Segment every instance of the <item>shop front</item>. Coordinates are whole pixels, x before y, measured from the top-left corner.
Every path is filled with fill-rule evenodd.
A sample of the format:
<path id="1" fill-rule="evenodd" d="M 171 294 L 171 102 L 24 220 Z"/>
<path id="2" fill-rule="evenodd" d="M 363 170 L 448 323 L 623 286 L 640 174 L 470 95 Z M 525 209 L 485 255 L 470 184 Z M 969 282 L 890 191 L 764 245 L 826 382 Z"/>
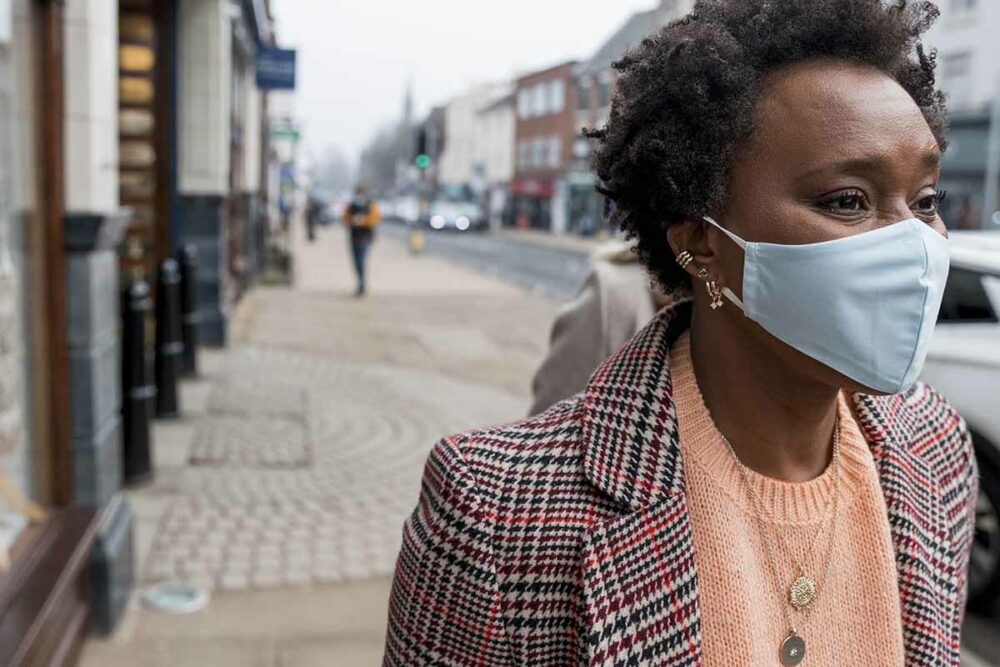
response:
<path id="1" fill-rule="evenodd" d="M 545 178 L 518 177 L 511 182 L 511 192 L 513 199 L 513 225 L 518 228 L 525 228 L 544 230 L 552 230 L 552 202 L 556 191 L 554 179 Z"/>

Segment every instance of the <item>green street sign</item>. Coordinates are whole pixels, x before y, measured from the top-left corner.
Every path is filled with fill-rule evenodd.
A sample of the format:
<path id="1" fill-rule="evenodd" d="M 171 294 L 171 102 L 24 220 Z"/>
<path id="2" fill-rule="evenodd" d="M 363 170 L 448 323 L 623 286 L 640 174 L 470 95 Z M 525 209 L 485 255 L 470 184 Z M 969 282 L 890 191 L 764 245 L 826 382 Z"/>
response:
<path id="1" fill-rule="evenodd" d="M 284 126 L 286 127 L 275 127 L 271 128 L 271 139 L 285 139 L 298 140 L 300 135 L 299 130 L 296 128 Z"/>

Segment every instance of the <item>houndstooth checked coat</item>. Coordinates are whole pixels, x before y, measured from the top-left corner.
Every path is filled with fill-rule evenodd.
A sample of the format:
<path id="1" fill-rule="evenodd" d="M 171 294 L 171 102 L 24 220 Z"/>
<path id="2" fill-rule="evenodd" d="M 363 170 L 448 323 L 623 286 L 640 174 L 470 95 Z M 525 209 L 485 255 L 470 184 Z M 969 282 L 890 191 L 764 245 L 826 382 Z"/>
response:
<path id="1" fill-rule="evenodd" d="M 406 522 L 391 595 L 384 666 L 446 665 L 491 667 L 601 665 L 700 665 L 701 661 L 699 590 L 667 358 L 670 345 L 689 324 L 689 306 L 664 311 L 596 371 L 585 391 L 528 420 L 445 438 L 434 447 L 427 461 L 418 506 Z M 907 666 L 958 665 L 967 567 L 973 532 L 977 480 L 971 440 L 961 417 L 932 389 L 920 384 L 901 396 L 853 398 L 854 411 L 879 469 L 896 554 Z"/>

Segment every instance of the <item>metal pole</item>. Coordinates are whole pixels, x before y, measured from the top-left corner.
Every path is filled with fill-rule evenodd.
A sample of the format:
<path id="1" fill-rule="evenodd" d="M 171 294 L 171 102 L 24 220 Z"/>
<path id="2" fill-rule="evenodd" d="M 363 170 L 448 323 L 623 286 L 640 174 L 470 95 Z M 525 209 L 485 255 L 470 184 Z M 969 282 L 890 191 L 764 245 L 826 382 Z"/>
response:
<path id="1" fill-rule="evenodd" d="M 152 307 L 149 285 L 142 281 L 137 281 L 130 284 L 123 293 L 122 308 L 122 379 L 124 400 L 122 409 L 124 434 L 123 451 L 123 474 L 125 482 L 129 484 L 146 480 L 152 477 L 151 439 L 150 422 L 153 411 L 152 403 L 157 389 L 150 384 L 147 375 L 145 335 L 145 324 Z"/>
<path id="2" fill-rule="evenodd" d="M 995 89 L 992 97 L 984 190 L 984 196 L 982 206 L 982 229 L 988 229 L 997 226 L 997 222 L 993 220 L 994 214 L 1000 210 L 1000 199 L 998 199 L 998 189 L 1000 189 L 1000 74 L 998 74 Z"/>
<path id="3" fill-rule="evenodd" d="M 197 248 L 191 243 L 184 245 L 180 252 L 182 339 L 184 346 L 182 361 L 182 371 L 185 376 L 193 376 L 197 374 L 197 360 L 198 330 L 200 323 L 200 316 L 197 295 Z"/>
<path id="4" fill-rule="evenodd" d="M 155 368 L 157 392 L 156 397 L 156 411 L 158 417 L 179 417 L 178 381 L 181 374 L 184 347 L 181 330 L 180 289 L 180 278 L 178 264 L 173 258 L 167 258 L 161 264 L 158 279 L 156 305 L 156 329 Z"/>

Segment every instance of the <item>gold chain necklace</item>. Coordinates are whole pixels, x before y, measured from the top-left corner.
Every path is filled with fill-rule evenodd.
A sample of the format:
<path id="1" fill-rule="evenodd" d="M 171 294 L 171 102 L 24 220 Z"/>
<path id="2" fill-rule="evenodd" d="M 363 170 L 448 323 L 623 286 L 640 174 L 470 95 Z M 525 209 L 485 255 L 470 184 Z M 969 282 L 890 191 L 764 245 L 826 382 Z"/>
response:
<path id="1" fill-rule="evenodd" d="M 814 604 L 818 591 L 816 580 L 808 576 L 803 562 L 810 559 L 820 536 L 824 531 L 828 520 L 839 495 L 840 477 L 839 473 L 840 453 L 839 421 L 835 426 L 833 437 L 833 450 L 831 466 L 834 478 L 834 489 L 826 504 L 821 522 L 812 537 L 803 559 L 799 559 L 797 555 L 789 546 L 783 535 L 777 529 L 777 522 L 771 514 L 763 509 L 764 505 L 755 485 L 751 482 L 748 469 L 739 459 L 728 440 L 722 436 L 737 463 L 745 484 L 752 497 L 756 510 L 767 515 L 782 549 L 794 562 L 800 574 L 789 588 L 789 600 L 797 611 L 807 610 Z"/>
<path id="2" fill-rule="evenodd" d="M 840 475 L 839 464 L 840 442 L 839 418 L 833 433 L 833 458 L 834 488 L 832 500 L 832 520 L 829 543 L 825 557 L 819 584 L 806 575 L 802 562 L 792 552 L 791 556 L 799 570 L 799 575 L 789 589 L 787 599 L 784 593 L 776 555 L 772 544 L 767 538 L 767 532 L 762 501 L 750 478 L 748 470 L 736 454 L 729 440 L 719 433 L 737 464 L 742 478 L 751 498 L 762 541 L 769 555 L 769 563 L 778 597 L 783 600 L 782 609 L 789 631 L 779 648 L 779 659 L 783 665 L 792 666 L 800 664 L 805 657 L 806 647 L 804 640 L 793 622 L 788 603 L 792 604 L 796 611 L 805 611 L 808 617 L 826 582 L 833 551 L 835 529 L 839 507 L 839 495 Z M 805 557 L 808 558 L 825 526 L 825 519 L 810 542 L 810 547 Z M 771 516 L 773 530 L 787 551 L 791 552 L 774 523 Z"/>

